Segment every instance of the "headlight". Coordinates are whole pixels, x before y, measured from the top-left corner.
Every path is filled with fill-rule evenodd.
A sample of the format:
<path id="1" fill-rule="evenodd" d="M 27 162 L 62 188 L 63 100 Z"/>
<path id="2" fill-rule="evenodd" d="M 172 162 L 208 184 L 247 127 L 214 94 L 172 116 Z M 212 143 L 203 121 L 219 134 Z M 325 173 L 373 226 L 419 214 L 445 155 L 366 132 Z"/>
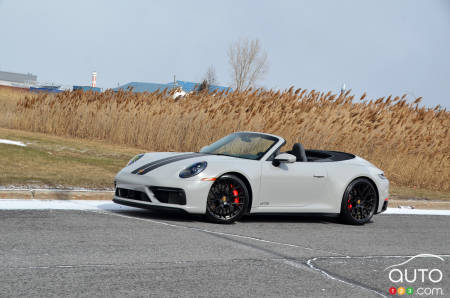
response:
<path id="1" fill-rule="evenodd" d="M 382 174 L 378 174 L 378 177 L 383 180 L 387 180 L 387 177 L 383 174 L 385 173 L 380 173 Z"/>
<path id="2" fill-rule="evenodd" d="M 139 154 L 137 155 L 130 160 L 127 165 L 128 166 L 129 166 L 137 161 L 142 158 L 145 154 Z"/>
<path id="3" fill-rule="evenodd" d="M 192 177 L 202 172 L 207 166 L 207 162 L 205 161 L 201 162 L 199 162 L 192 165 L 186 168 L 179 173 L 179 177 L 182 178 L 187 178 Z"/>

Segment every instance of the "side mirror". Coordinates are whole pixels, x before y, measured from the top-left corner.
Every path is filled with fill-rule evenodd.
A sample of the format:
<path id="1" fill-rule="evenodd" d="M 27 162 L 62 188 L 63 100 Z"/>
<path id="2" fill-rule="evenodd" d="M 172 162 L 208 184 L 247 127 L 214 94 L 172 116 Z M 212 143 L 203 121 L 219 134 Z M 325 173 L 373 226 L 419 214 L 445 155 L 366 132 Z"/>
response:
<path id="1" fill-rule="evenodd" d="M 272 164 L 276 167 L 277 167 L 282 163 L 292 163 L 296 162 L 297 157 L 293 155 L 288 153 L 282 153 L 278 155 L 273 159 Z"/>

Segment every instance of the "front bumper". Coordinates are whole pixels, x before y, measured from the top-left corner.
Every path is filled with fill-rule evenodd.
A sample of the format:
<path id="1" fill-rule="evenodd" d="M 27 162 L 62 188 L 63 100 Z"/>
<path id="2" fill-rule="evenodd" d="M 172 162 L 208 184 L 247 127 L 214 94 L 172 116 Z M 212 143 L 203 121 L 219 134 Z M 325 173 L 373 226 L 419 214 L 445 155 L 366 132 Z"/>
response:
<path id="1" fill-rule="evenodd" d="M 382 208 L 380 212 L 380 213 L 386 211 L 388 206 L 388 200 L 385 200 L 382 206 Z"/>
<path id="2" fill-rule="evenodd" d="M 387 207 L 388 207 L 389 189 L 389 180 L 385 179 L 381 180 L 379 179 L 377 182 L 377 186 L 379 194 L 379 200 L 378 205 L 377 214 L 386 211 Z"/>
<path id="3" fill-rule="evenodd" d="M 124 189 L 132 191 L 143 195 L 135 196 L 121 195 L 121 193 L 116 191 L 113 201 L 120 204 L 144 208 L 174 209 L 183 210 L 189 213 L 196 214 L 204 214 L 206 211 L 206 200 L 213 181 L 202 181 L 200 178 L 196 179 L 184 179 L 177 177 L 158 177 L 155 175 L 137 175 L 129 173 L 120 173 L 116 176 L 115 183 L 116 189 Z M 161 190 L 174 190 L 173 194 L 165 196 L 160 194 Z"/>
<path id="4" fill-rule="evenodd" d="M 185 213 L 187 212 L 184 209 L 175 207 L 176 206 L 170 207 L 166 207 L 154 205 L 143 204 L 142 202 L 138 202 L 127 199 L 119 198 L 121 197 L 114 196 L 113 201 L 115 203 L 127 206 L 141 208 L 152 210 L 171 211 L 177 211 Z"/>

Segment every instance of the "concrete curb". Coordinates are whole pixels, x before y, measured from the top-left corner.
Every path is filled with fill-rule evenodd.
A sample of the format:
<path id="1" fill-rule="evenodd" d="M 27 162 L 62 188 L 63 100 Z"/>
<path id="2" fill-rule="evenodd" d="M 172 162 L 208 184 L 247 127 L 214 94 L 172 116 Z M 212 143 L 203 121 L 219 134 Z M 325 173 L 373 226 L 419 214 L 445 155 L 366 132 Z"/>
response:
<path id="1" fill-rule="evenodd" d="M 45 189 L 12 189 L 10 190 L 0 190 L 0 199 L 28 199 L 51 200 L 112 200 L 113 195 L 114 191 L 100 190 L 85 190 L 83 189 L 79 190 Z"/>

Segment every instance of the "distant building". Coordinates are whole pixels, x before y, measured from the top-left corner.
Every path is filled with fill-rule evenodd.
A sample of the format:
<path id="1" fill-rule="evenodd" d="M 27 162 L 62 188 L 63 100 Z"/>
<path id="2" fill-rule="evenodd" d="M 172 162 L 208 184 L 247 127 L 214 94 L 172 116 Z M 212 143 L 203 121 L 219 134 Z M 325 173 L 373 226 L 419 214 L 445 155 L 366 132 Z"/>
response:
<path id="1" fill-rule="evenodd" d="M 30 86 L 29 90 L 30 92 L 41 93 L 41 92 L 48 93 L 58 93 L 63 92 L 63 90 L 59 88 L 62 86 L 56 85 L 39 85 L 35 87 L 31 86 Z"/>
<path id="2" fill-rule="evenodd" d="M 37 76 L 29 73 L 27 74 L 18 73 L 10 72 L 0 71 L 0 85 L 7 86 L 23 88 L 28 88 L 37 84 Z"/>
<path id="3" fill-rule="evenodd" d="M 171 84 L 147 83 L 148 82 L 131 82 L 129 83 L 128 83 L 113 89 L 115 91 L 123 90 L 124 91 L 132 90 L 134 92 L 150 92 L 163 91 L 165 88 L 169 91 L 173 89 L 175 85 Z"/>
<path id="4" fill-rule="evenodd" d="M 177 80 L 175 83 L 170 83 L 166 85 L 174 85 L 181 87 L 184 91 L 189 92 L 197 90 L 200 87 L 201 83 L 196 83 L 192 82 L 182 81 Z M 231 90 L 231 88 L 229 87 L 213 85 L 209 85 L 209 90 L 210 92 L 217 91 L 222 91 Z"/>
<path id="5" fill-rule="evenodd" d="M 73 91 L 80 90 L 84 91 L 88 91 L 101 92 L 101 88 L 97 87 L 87 86 L 75 86 L 74 84 L 73 89 Z"/>
<path id="6" fill-rule="evenodd" d="M 162 91 L 166 89 L 169 91 L 173 89 L 177 89 L 179 88 L 186 93 L 188 93 L 197 90 L 202 83 L 198 83 L 183 81 L 178 81 L 165 84 L 145 82 L 131 82 L 113 89 L 115 91 L 123 90 L 126 91 L 131 89 L 134 92 L 151 92 Z M 231 90 L 231 88 L 222 86 L 210 85 L 209 88 L 210 92 L 215 91 Z"/>

